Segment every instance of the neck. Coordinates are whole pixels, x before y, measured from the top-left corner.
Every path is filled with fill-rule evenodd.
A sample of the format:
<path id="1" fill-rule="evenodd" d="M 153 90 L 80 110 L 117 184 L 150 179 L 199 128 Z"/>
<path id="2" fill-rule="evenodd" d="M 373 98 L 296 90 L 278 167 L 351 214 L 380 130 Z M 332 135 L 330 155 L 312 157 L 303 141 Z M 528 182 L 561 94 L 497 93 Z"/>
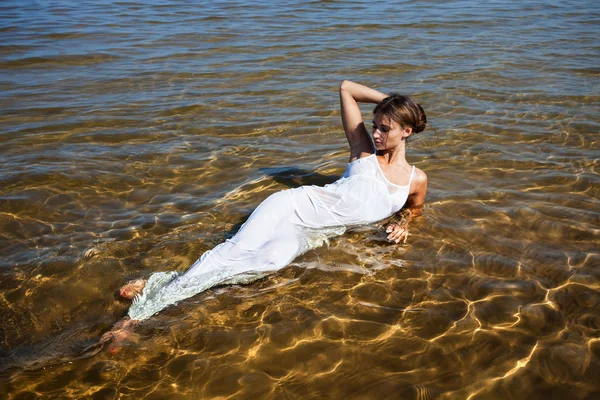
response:
<path id="1" fill-rule="evenodd" d="M 377 151 L 377 154 L 381 156 L 386 160 L 388 164 L 399 164 L 406 163 L 405 153 L 406 153 L 405 145 L 405 141 L 402 141 L 399 145 L 394 148 L 381 150 Z"/>

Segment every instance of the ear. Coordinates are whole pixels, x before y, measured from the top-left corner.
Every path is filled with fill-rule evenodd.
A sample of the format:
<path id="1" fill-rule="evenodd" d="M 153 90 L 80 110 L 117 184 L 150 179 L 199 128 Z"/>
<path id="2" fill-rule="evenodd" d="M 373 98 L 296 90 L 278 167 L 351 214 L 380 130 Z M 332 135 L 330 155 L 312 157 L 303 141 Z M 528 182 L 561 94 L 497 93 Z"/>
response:
<path id="1" fill-rule="evenodd" d="M 406 127 L 401 130 L 402 137 L 405 139 L 409 137 L 412 133 L 412 127 Z"/>

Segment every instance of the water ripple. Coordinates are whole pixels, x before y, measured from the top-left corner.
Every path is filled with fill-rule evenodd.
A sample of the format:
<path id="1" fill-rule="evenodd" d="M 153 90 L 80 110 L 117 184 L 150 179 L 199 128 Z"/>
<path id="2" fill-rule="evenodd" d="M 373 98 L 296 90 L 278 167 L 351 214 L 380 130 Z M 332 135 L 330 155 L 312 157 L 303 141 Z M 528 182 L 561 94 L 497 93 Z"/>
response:
<path id="1" fill-rule="evenodd" d="M 594 398 L 600 396 L 596 377 L 600 370 L 598 241 L 600 236 L 598 118 L 600 78 L 597 26 L 600 7 L 593 1 L 475 2 L 468 0 L 441 3 L 429 1 L 372 4 L 363 0 L 261 3 L 242 1 L 197 3 L 169 0 L 142 3 L 125 1 L 94 2 L 50 1 L 42 4 L 7 1 L 0 4 L 0 161 L 0 380 L 8 397 L 157 397 L 315 398 L 366 397 L 399 398 Z M 424 107 L 433 127 L 408 144 L 408 160 L 427 172 L 430 184 L 424 215 L 413 223 L 407 245 L 388 244 L 379 225 L 353 231 L 297 259 L 291 266 L 249 285 L 216 287 L 165 311 L 140 326 L 138 341 L 119 354 L 79 355 L 126 312 L 128 306 L 113 295 L 124 282 L 160 271 L 183 271 L 200 255 L 234 233 L 253 209 L 272 192 L 304 184 L 328 184 L 343 172 L 348 154 L 339 119 L 337 87 L 342 79 L 352 79 L 383 90 L 412 94 Z"/>

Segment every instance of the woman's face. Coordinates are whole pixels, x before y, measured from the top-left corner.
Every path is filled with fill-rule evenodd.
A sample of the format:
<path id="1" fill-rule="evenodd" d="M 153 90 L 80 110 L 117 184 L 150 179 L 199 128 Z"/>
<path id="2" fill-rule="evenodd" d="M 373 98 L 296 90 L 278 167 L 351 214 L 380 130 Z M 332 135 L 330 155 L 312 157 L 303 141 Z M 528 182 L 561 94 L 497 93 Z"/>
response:
<path id="1" fill-rule="evenodd" d="M 401 144 L 405 137 L 409 136 L 412 129 L 408 128 L 402 129 L 398 123 L 390 118 L 386 114 L 378 113 L 374 115 L 372 130 L 372 135 L 375 146 L 377 150 L 382 150 L 394 148 Z"/>

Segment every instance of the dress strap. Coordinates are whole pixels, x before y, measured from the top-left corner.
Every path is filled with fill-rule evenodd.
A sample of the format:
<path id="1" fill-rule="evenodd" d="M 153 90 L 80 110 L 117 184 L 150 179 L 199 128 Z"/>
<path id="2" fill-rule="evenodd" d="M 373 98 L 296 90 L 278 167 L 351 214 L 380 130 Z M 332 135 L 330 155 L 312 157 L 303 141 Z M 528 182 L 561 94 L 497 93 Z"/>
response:
<path id="1" fill-rule="evenodd" d="M 409 180 L 408 186 L 410 189 L 410 185 L 412 181 L 415 169 L 415 167 L 413 164 L 411 174 Z"/>

